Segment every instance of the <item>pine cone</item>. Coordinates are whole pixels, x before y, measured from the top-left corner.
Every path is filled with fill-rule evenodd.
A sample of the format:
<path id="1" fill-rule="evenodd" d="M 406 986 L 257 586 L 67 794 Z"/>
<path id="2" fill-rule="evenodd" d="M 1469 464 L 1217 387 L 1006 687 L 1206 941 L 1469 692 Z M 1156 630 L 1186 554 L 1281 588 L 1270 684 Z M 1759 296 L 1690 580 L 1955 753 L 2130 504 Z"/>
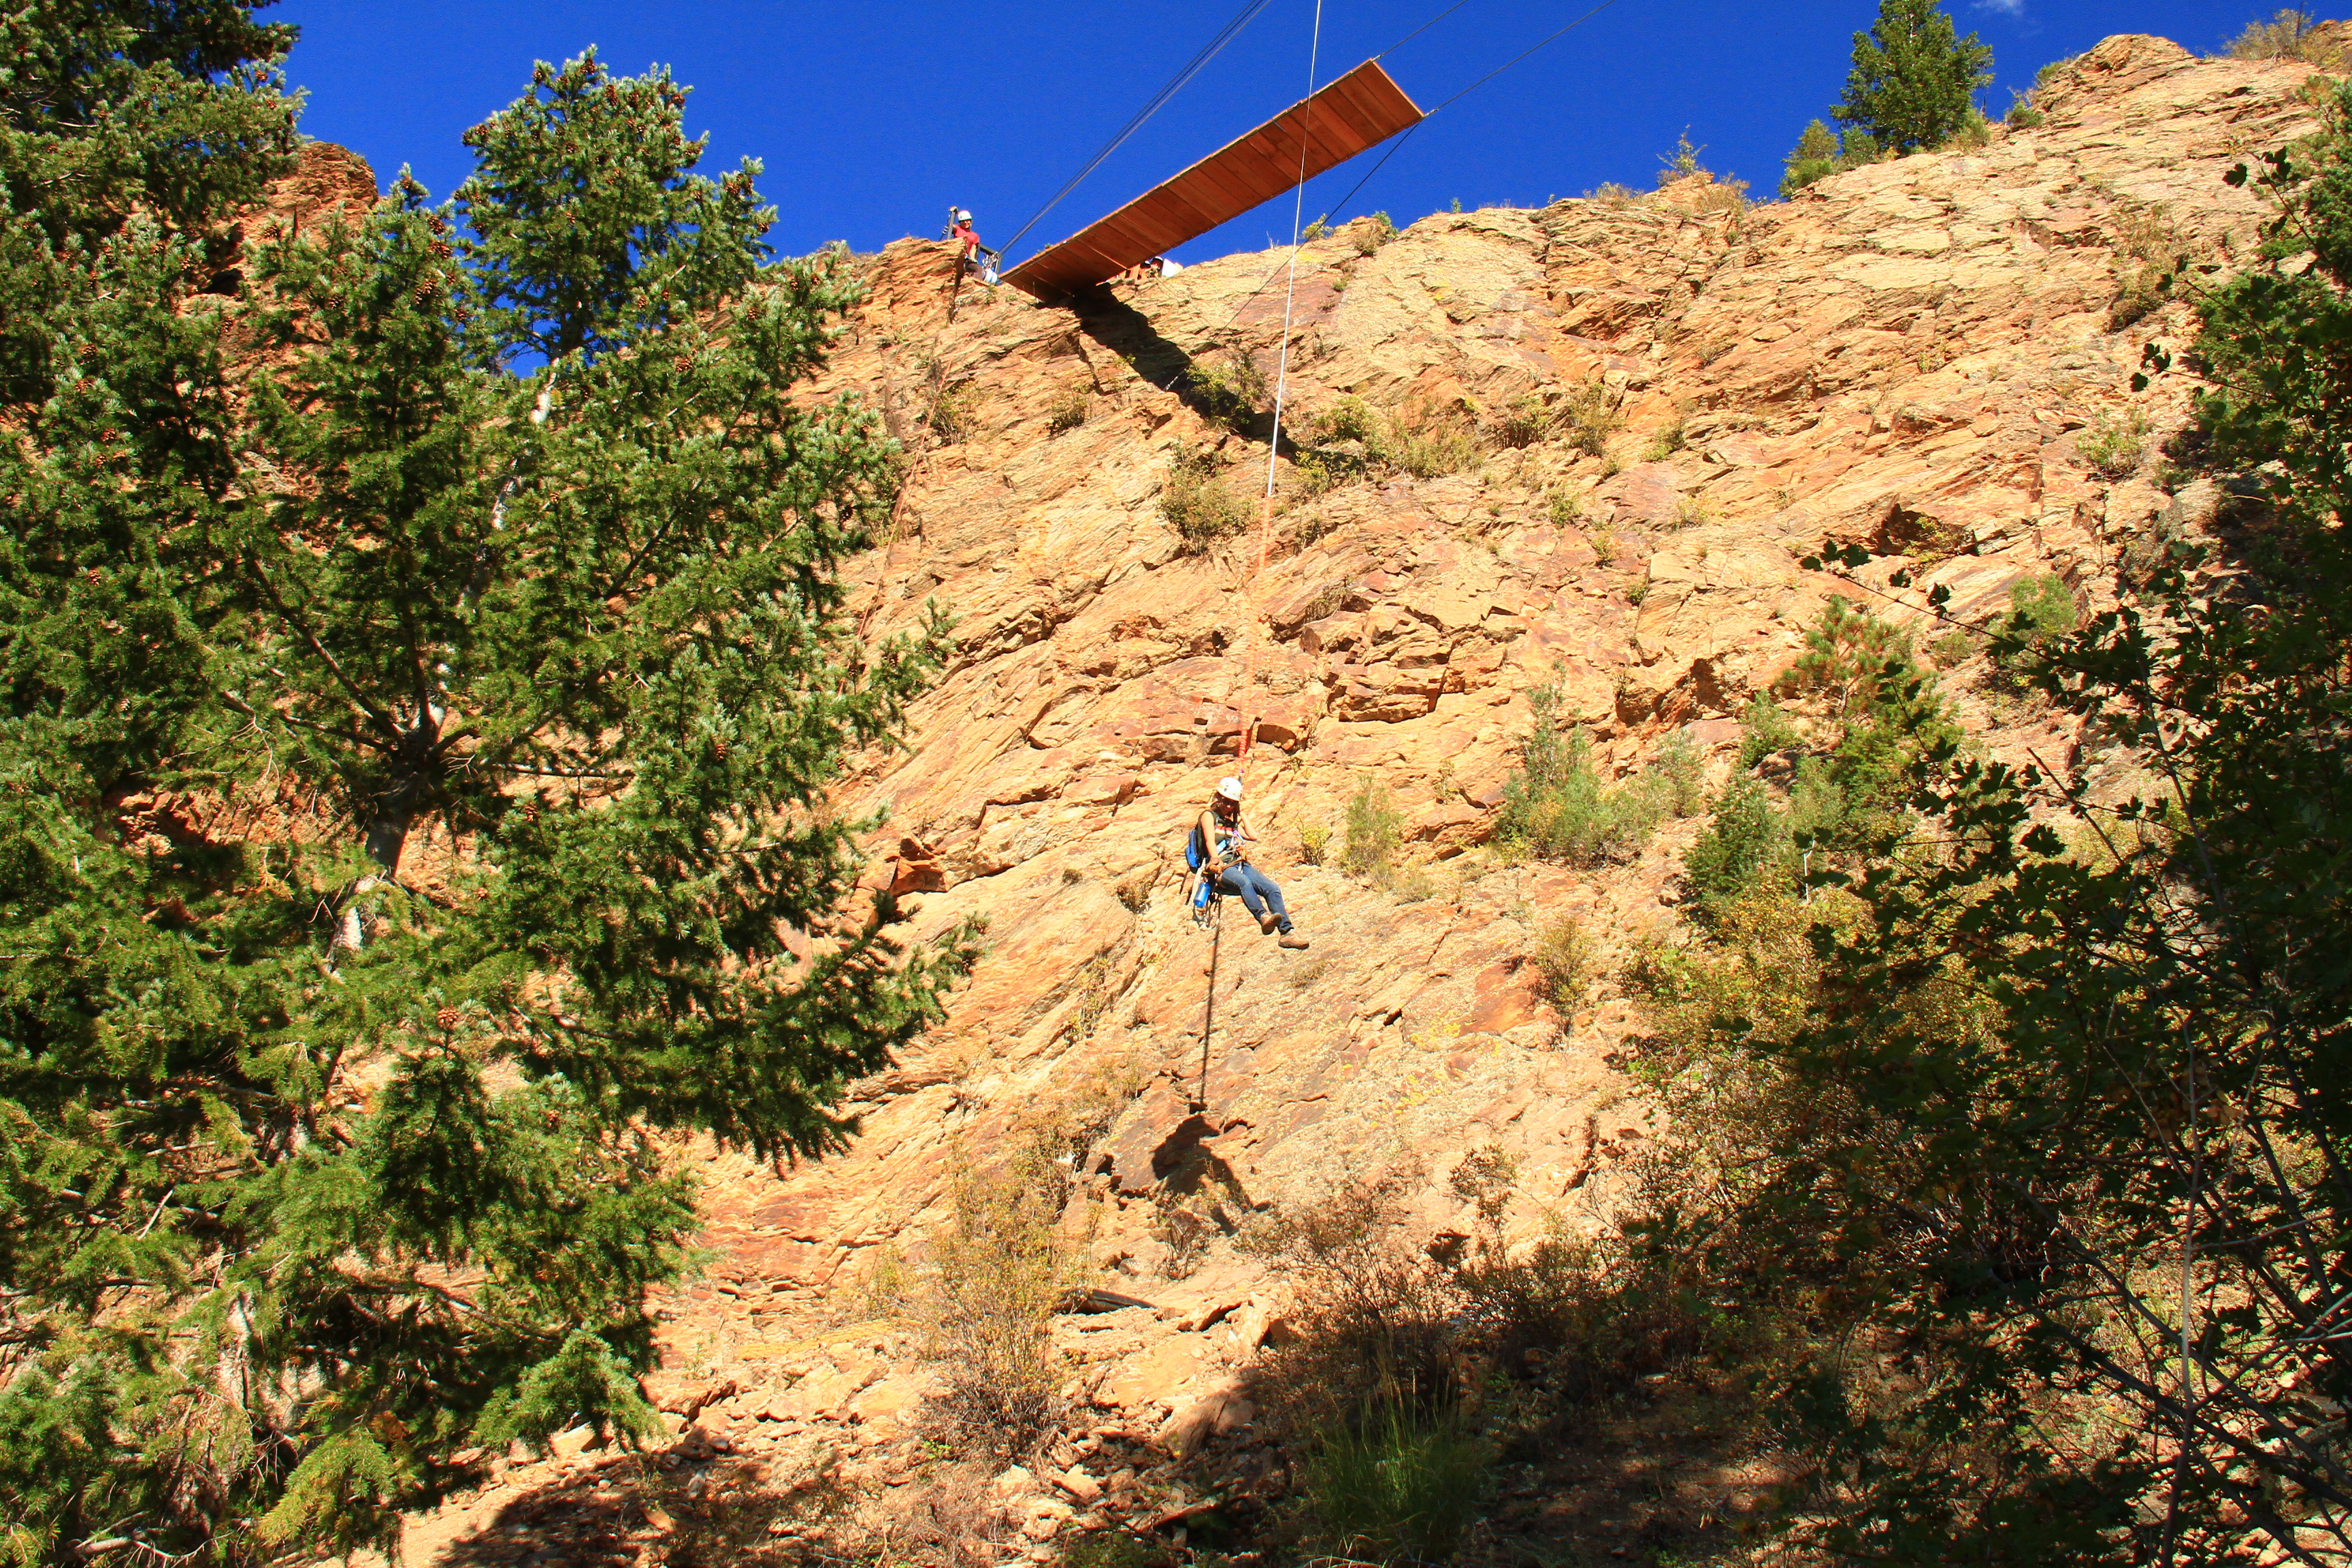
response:
<path id="1" fill-rule="evenodd" d="M 462 1019 L 458 1009 L 451 1006 L 444 1005 L 436 1011 L 436 1025 L 445 1031 L 454 1030 Z"/>

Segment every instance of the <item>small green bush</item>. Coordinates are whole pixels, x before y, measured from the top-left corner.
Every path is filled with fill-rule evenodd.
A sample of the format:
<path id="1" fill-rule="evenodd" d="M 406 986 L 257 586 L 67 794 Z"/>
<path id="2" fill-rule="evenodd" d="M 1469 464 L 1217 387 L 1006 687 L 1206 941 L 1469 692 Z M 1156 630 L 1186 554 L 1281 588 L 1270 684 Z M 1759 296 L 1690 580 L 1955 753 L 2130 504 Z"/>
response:
<path id="1" fill-rule="evenodd" d="M 1581 1002 L 1591 977 L 1593 957 L 1592 943 L 1582 925 L 1573 915 L 1563 915 L 1545 927 L 1538 937 L 1533 961 L 1542 982 L 1542 994 L 1565 1019 Z"/>
<path id="2" fill-rule="evenodd" d="M 1523 395 L 1512 399 L 1492 424 L 1493 437 L 1497 446 L 1508 449 L 1525 448 L 1545 438 L 1551 429 L 1554 416 L 1534 395 Z"/>
<path id="3" fill-rule="evenodd" d="M 1364 477 L 1373 469 L 1392 467 L 1384 421 L 1363 400 L 1351 395 L 1342 397 L 1319 413 L 1297 418 L 1291 434 L 1297 446 L 1294 458 L 1304 490 L 1316 495 Z"/>
<path id="4" fill-rule="evenodd" d="M 953 445 L 969 437 L 977 428 L 974 395 L 967 385 L 942 389 L 935 395 L 927 411 L 926 424 L 935 442 L 940 445 Z"/>
<path id="5" fill-rule="evenodd" d="M 1779 189 L 1784 197 L 1794 195 L 1799 191 L 1840 169 L 1841 149 L 1837 135 L 1818 117 L 1806 125 L 1797 143 L 1784 161 L 1784 174 Z"/>
<path id="6" fill-rule="evenodd" d="M 1671 425 L 1662 428 L 1654 434 L 1645 454 L 1645 461 L 1661 461 L 1685 448 L 1686 439 L 1683 421 L 1678 418 Z"/>
<path id="7" fill-rule="evenodd" d="M 1421 1416 L 1386 1399 L 1326 1436 L 1306 1468 L 1306 1496 L 1329 1548 L 1356 1563 L 1441 1563 L 1449 1558 L 1482 1510 L 1490 1478 L 1491 1450 L 1457 1418 Z"/>
<path id="8" fill-rule="evenodd" d="M 1204 367 L 1194 366 L 1185 377 L 1205 416 L 1236 432 L 1246 433 L 1253 428 L 1267 405 L 1268 389 L 1264 374 L 1249 352 L 1235 346 Z"/>
<path id="9" fill-rule="evenodd" d="M 1219 477 L 1214 453 L 1180 443 L 1173 454 L 1159 503 L 1161 516 L 1177 532 L 1190 553 L 1199 553 L 1215 541 L 1242 533 L 1249 524 L 1250 505 Z"/>
<path id="10" fill-rule="evenodd" d="M 1563 731 L 1559 723 L 1559 689 L 1546 684 L 1528 693 L 1537 722 L 1524 747 L 1523 765 L 1507 781 L 1500 821 L 1501 836 L 1537 855 L 1580 866 L 1631 859 L 1645 844 L 1664 812 L 1655 781 L 1647 777 L 1614 786 L 1603 783 L 1592 761 L 1591 741 L 1580 728 Z"/>
<path id="11" fill-rule="evenodd" d="M 1431 479 L 1459 472 L 1475 464 L 1481 452 L 1471 423 L 1457 411 L 1422 407 L 1402 412 L 1391 420 L 1383 456 L 1400 468 L 1418 479 Z"/>
<path id="12" fill-rule="evenodd" d="M 1080 427 L 1085 422 L 1089 407 L 1089 399 L 1084 391 L 1076 391 L 1056 403 L 1049 412 L 1048 431 L 1050 435 L 1059 435 Z"/>
<path id="13" fill-rule="evenodd" d="M 1686 731 L 1678 730 L 1663 743 L 1649 771 L 1649 776 L 1656 781 L 1659 804 L 1667 814 L 1677 818 L 1694 816 L 1705 803 L 1704 775 L 1705 761 Z"/>
<path id="14" fill-rule="evenodd" d="M 1775 692 L 1814 699 L 1822 711 L 1797 766 L 1786 823 L 1793 838 L 1814 838 L 1827 849 L 1856 849 L 1899 830 L 1907 796 L 1924 760 L 1958 739 L 1958 731 L 1929 673 L 1916 662 L 1906 632 L 1834 596 L 1805 633 L 1807 650 L 1773 682 Z"/>
<path id="15" fill-rule="evenodd" d="M 2080 612 L 2076 599 L 2057 574 L 2032 575 L 2011 584 L 2011 610 L 1994 625 L 1991 660 L 1995 673 L 1995 684 L 2013 690 L 2023 688 L 2025 672 L 2038 652 L 2075 628 Z"/>
<path id="16" fill-rule="evenodd" d="M 2143 460 L 2148 427 L 2146 413 L 2135 407 L 2120 416 L 2104 412 L 2094 417 L 2076 438 L 2077 452 L 2087 468 L 2111 480 L 2126 478 L 2137 471 Z"/>
<path id="17" fill-rule="evenodd" d="M 2042 110 L 2034 105 L 2032 92 L 2011 89 L 2013 102 L 2004 117 L 2004 122 L 2012 129 L 2022 130 L 2038 129 L 2045 123 L 2046 116 Z"/>
<path id="18" fill-rule="evenodd" d="M 1975 652 L 1975 643 L 1967 632 L 1957 628 L 1940 636 L 1929 645 L 1928 655 L 1938 669 L 1948 670 L 1967 661 Z"/>
<path id="19" fill-rule="evenodd" d="M 1613 564 L 1620 552 L 1620 548 L 1613 530 L 1604 527 L 1594 531 L 1588 541 L 1594 552 L 1597 563 L 1604 567 Z"/>
<path id="20" fill-rule="evenodd" d="M 2061 576 L 2055 574 L 2031 576 L 2011 584 L 2010 594 L 2012 609 L 2000 628 L 2008 635 L 2040 641 L 2051 639 L 2074 630 L 2079 617 L 2079 605 Z"/>
<path id="21" fill-rule="evenodd" d="M 899 1310 L 922 1333 L 926 1356 L 940 1364 L 946 1386 L 938 1411 L 965 1436 L 1006 1452 L 1021 1452 L 1060 1414 L 1063 1358 L 1051 1341 L 1052 1317 L 1066 1290 L 1084 1273 L 1084 1258 L 1058 1226 L 1069 1194 L 1068 1174 L 1043 1139 L 1032 1137 L 1001 1164 L 982 1168 L 958 1156 L 950 1162 L 951 1223 L 931 1237 L 929 1272 L 903 1291 Z"/>
<path id="22" fill-rule="evenodd" d="M 1344 819 L 1343 866 L 1351 872 L 1378 881 L 1390 875 L 1402 837 L 1402 819 L 1385 784 L 1369 779 L 1349 800 Z"/>
<path id="23" fill-rule="evenodd" d="M 1981 110 L 1972 104 L 1958 127 L 1943 145 L 1946 150 L 1973 151 L 1988 147 L 1991 139 L 1990 126 Z"/>
<path id="24" fill-rule="evenodd" d="M 2178 272 L 2175 268 L 2153 264 L 2126 269 L 2116 296 L 2110 303 L 2105 326 L 2109 332 L 2121 331 L 2159 309 L 2169 296 Z"/>
<path id="25" fill-rule="evenodd" d="M 1297 833 L 1301 858 L 1306 864 L 1318 867 L 1324 865 L 1331 834 L 1329 825 L 1320 822 L 1301 824 Z"/>
<path id="26" fill-rule="evenodd" d="M 1877 139 L 1866 130 L 1850 129 L 1841 135 L 1817 118 L 1806 126 L 1796 145 L 1784 160 L 1784 174 L 1779 189 L 1785 198 L 1826 176 L 1878 162 L 1885 155 Z"/>
<path id="27" fill-rule="evenodd" d="M 1774 701 L 1769 693 L 1758 693 L 1743 714 L 1741 745 L 1736 767 L 1743 773 L 1768 756 L 1801 745 L 1804 737 L 1791 717 Z"/>
<path id="28" fill-rule="evenodd" d="M 1359 254 L 1368 257 L 1374 254 L 1384 245 L 1397 237 L 1398 231 L 1385 210 L 1374 212 L 1368 220 L 1364 220 L 1355 226 L 1354 243 Z"/>
<path id="29" fill-rule="evenodd" d="M 1564 486 L 1557 486 L 1549 493 L 1548 509 L 1550 521 L 1557 527 L 1567 527 L 1580 519 L 1584 511 L 1584 500 L 1581 494 Z"/>
<path id="30" fill-rule="evenodd" d="M 1359 396 L 1351 395 L 1342 396 L 1307 422 L 1310 437 L 1318 445 L 1359 442 L 1369 447 L 1377 446 L 1385 433 L 1379 415 Z"/>
<path id="31" fill-rule="evenodd" d="M 1705 496 L 1682 496 L 1677 499 L 1673 522 L 1676 528 L 1686 528 L 1706 526 L 1718 521 L 1720 515 L 1714 502 Z"/>
<path id="32" fill-rule="evenodd" d="M 1727 786 L 1717 804 L 1707 828 L 1685 855 L 1685 869 L 1692 889 L 1705 907 L 1745 896 L 1757 886 L 1780 852 L 1784 838 L 1764 786 L 1750 777 L 1736 776 Z"/>
<path id="33" fill-rule="evenodd" d="M 1603 383 L 1597 379 L 1582 384 L 1569 395 L 1561 412 L 1570 444 L 1590 456 L 1604 456 L 1609 438 L 1622 426 L 1623 419 L 1612 395 Z"/>

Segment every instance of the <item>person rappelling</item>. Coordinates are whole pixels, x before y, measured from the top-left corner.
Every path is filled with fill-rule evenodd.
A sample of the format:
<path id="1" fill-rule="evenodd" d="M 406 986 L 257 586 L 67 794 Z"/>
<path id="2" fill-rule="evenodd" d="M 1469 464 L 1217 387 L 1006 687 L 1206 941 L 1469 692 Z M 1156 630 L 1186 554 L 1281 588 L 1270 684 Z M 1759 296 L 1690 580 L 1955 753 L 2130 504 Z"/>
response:
<path id="1" fill-rule="evenodd" d="M 949 229 L 945 237 L 953 246 L 961 266 L 986 284 L 994 285 L 1002 255 L 982 245 L 978 238 L 971 212 L 959 206 L 950 208 Z"/>
<path id="2" fill-rule="evenodd" d="M 1241 815 L 1242 781 L 1230 775 L 1219 782 L 1211 802 L 1194 825 L 1189 856 L 1218 891 L 1237 895 L 1265 933 L 1281 932 L 1279 946 L 1300 951 L 1309 946 L 1308 939 L 1295 932 L 1279 885 L 1247 860 L 1246 845 L 1255 837 Z"/>

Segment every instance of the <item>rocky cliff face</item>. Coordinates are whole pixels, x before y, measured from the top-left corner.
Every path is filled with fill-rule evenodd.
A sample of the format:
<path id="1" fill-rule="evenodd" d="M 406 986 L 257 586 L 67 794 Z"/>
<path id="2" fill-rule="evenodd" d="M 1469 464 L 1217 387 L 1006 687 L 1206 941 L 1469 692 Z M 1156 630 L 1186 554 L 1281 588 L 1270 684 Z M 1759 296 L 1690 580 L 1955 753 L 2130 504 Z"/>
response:
<path id="1" fill-rule="evenodd" d="M 2155 483 L 2156 442 L 2187 420 L 2180 375 L 2129 394 L 2144 343 L 2182 340 L 2186 308 L 2155 278 L 2210 279 L 2250 254 L 2260 208 L 2221 174 L 2308 126 L 2305 65 L 2200 60 L 2161 39 L 2119 37 L 2078 59 L 2042 94 L 2043 127 L 1832 176 L 1788 203 L 1746 209 L 1702 177 L 1649 195 L 1428 217 L 1386 243 L 1360 224 L 1309 243 L 1296 272 L 1287 418 L 1313 417 L 1349 395 L 1430 427 L 1486 433 L 1460 471 L 1310 486 L 1286 455 L 1265 563 L 1251 532 L 1190 554 L 1158 507 L 1179 444 L 1212 449 L 1244 489 L 1264 482 L 1265 437 L 1215 423 L 1182 372 L 1245 353 L 1271 383 L 1285 316 L 1284 252 L 1231 257 L 1066 308 L 954 284 L 943 247 L 902 240 L 870 260 L 871 290 L 824 388 L 872 398 L 917 454 L 887 545 L 863 560 L 856 591 L 877 637 L 916 625 L 931 598 L 956 614 L 956 656 L 897 753 L 872 759 L 840 792 L 845 812 L 889 811 L 876 872 L 907 892 L 914 939 L 986 915 L 988 948 L 943 1028 L 855 1095 L 866 1131 L 846 1155 L 782 1173 L 709 1158 L 709 1277 L 674 1300 L 662 1395 L 723 1451 L 797 1453 L 820 1437 L 858 1479 L 904 1476 L 930 1382 L 908 1333 L 864 1304 L 877 1259 L 920 1261 L 958 1179 L 1056 1119 L 1079 1150 L 1071 1233 L 1088 1227 L 1095 1283 L 1161 1307 L 1064 1319 L 1058 1341 L 1093 1389 L 1091 1424 L 1134 1445 L 1053 1487 L 1022 1473 L 999 1496 L 1032 1540 L 1118 1514 L 1109 1469 L 1248 1418 L 1225 1394 L 1234 1371 L 1281 1320 L 1279 1287 L 1230 1239 L 1254 1211 L 1314 1202 L 1350 1175 L 1401 1174 L 1408 1233 L 1438 1245 L 1474 1227 L 1469 1199 L 1447 1178 L 1473 1151 L 1501 1149 L 1517 1169 L 1509 1234 L 1598 1222 L 1622 1152 L 1659 1131 L 1610 1058 L 1632 1022 L 1606 981 L 1556 1013 L 1529 959 L 1545 926 L 1573 914 L 1609 957 L 1673 926 L 1677 860 L 1697 823 L 1669 824 L 1636 863 L 1588 872 L 1501 860 L 1486 843 L 1539 683 L 1553 683 L 1610 769 L 1633 770 L 1679 730 L 1726 773 L 1741 707 L 1786 664 L 1834 583 L 1797 564 L 1827 536 L 1865 545 L 1879 611 L 1915 621 L 1936 584 L 1969 620 L 2004 607 L 2013 581 L 2054 570 L 2093 602 L 2110 594 L 2118 552 L 2211 504 Z M 1246 771 L 1262 863 L 1282 882 L 1311 950 L 1282 952 L 1234 911 L 1223 925 L 1204 1089 L 1199 1083 L 1209 946 L 1182 900 L 1180 837 L 1234 755 L 1241 712 L 1262 721 Z M 1964 661 L 1946 681 L 1993 751 L 2088 771 L 2112 766 L 2062 722 L 1991 701 Z M 1405 871 L 1381 887 L 1307 857 L 1368 780 L 1392 793 Z M 1581 397 L 1620 412 L 1617 430 L 1509 446 L 1509 414 Z M 535 1468 L 448 1517 L 447 1535 L 552 1474 Z"/>

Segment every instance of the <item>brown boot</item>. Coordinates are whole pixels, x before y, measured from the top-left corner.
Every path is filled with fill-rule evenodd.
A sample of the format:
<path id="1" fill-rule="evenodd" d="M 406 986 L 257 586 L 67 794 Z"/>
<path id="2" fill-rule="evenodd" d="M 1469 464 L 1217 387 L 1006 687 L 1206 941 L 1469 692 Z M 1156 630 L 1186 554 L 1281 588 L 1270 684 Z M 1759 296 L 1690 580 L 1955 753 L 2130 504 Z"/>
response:
<path id="1" fill-rule="evenodd" d="M 1294 931 L 1283 932 L 1278 944 L 1281 948 L 1296 950 L 1305 950 L 1309 946 L 1308 938 Z"/>
<path id="2" fill-rule="evenodd" d="M 1275 915 L 1269 913 L 1258 919 L 1262 933 L 1272 934 L 1276 931 L 1279 921 Z"/>

